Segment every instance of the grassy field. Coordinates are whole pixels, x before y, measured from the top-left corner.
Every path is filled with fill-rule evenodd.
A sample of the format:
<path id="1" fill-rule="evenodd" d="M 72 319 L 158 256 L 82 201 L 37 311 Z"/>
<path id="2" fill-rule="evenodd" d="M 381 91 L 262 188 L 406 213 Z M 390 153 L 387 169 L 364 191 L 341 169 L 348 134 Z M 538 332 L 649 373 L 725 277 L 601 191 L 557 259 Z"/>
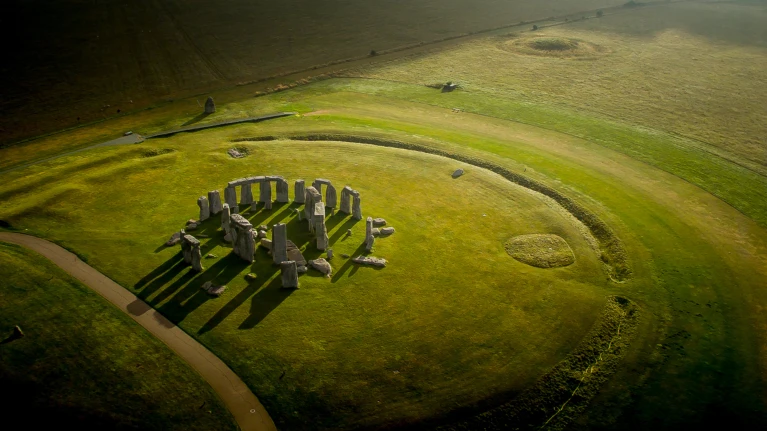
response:
<path id="1" fill-rule="evenodd" d="M 521 429 L 681 429 L 708 426 L 758 430 L 767 424 L 764 390 L 767 370 L 767 291 L 767 188 L 759 107 L 766 98 L 758 84 L 763 58 L 759 7 L 707 4 L 666 6 L 538 31 L 556 42 L 584 43 L 587 60 L 572 57 L 520 54 L 508 41 L 534 42 L 532 35 L 479 37 L 449 50 L 356 72 L 375 79 L 333 79 L 252 99 L 241 88 L 218 92 L 219 112 L 200 120 L 194 98 L 1 150 L 5 167 L 117 135 L 125 129 L 148 133 L 178 126 L 285 110 L 300 112 L 297 116 L 151 140 L 142 144 L 89 151 L 0 175 L 0 218 L 6 227 L 52 239 L 81 254 L 89 263 L 147 300 L 227 362 L 257 394 L 279 426 L 290 429 L 344 429 L 393 427 L 470 429 L 479 425 L 494 429 L 511 415 Z M 168 236 L 196 214 L 195 198 L 235 177 L 277 173 L 290 179 L 328 177 L 338 186 L 349 184 L 362 192 L 364 215 L 385 217 L 398 232 L 377 241 L 373 255 L 390 260 L 387 269 L 356 268 L 340 255 L 360 253 L 364 226 L 338 215 L 327 219 L 335 252 L 333 278 L 304 274 L 300 291 L 284 292 L 264 250 L 259 250 L 251 266 L 230 255 L 213 219 L 202 226 L 205 271 L 197 276 L 182 264 L 177 250 L 161 246 Z M 585 230 L 559 206 L 492 173 L 449 159 L 412 151 L 343 142 L 302 142 L 287 137 L 337 133 L 369 140 L 396 140 L 467 160 L 480 160 L 532 179 L 565 195 L 606 223 L 624 244 L 632 270 L 624 283 L 610 282 Z M 508 256 L 503 245 L 515 235 L 552 233 L 563 237 L 575 253 L 575 264 L 550 270 L 528 266 Z M 248 215 L 254 224 L 288 222 L 289 236 L 312 257 L 319 256 L 287 204 Z M 638 312 L 629 337 L 603 321 L 625 297 Z M 218 300 L 207 297 L 198 287 L 207 280 L 228 284 L 228 292 Z M 443 81 L 460 81 L 462 89 L 445 94 L 421 84 Z M 250 156 L 235 161 L 224 152 L 235 145 L 248 147 Z M 558 407 L 581 382 L 585 389 L 554 417 Z M 742 24 L 715 26 L 717 15 L 730 16 Z M 695 55 L 711 60 L 691 74 Z M 538 413 L 527 415 L 530 399 L 541 400 Z M 449 175 L 462 166 L 468 174 L 454 181 Z M 627 80 L 639 70 L 648 70 L 644 80 Z M 490 74 L 477 63 L 511 72 Z M 601 349 L 615 341 L 621 354 Z"/>
<path id="2" fill-rule="evenodd" d="M 97 2 L 64 1 L 39 3 L 16 0 L 6 5 L 6 12 L 0 20 L 9 31 L 2 35 L 17 42 L 0 68 L 0 113 L 0 143 L 4 144 L 66 127 L 102 119 L 181 97 L 340 60 L 366 56 L 372 50 L 382 51 L 510 24 L 622 4 L 623 0 L 583 0 L 501 1 L 433 0 L 373 2 L 338 0 L 320 3 L 303 0 L 270 1 L 228 0 L 223 2 L 146 0 L 128 3 L 116 0 Z"/>
<path id="3" fill-rule="evenodd" d="M 34 428 L 69 426 L 87 430 L 110 429 L 183 430 L 238 429 L 233 419 L 207 384 L 184 362 L 131 319 L 41 256 L 15 245 L 0 243 L 0 276 L 5 281 L 0 296 L 0 325 L 4 332 L 0 346 L 0 382 L 6 397 L 2 410 L 6 416 L 23 416 L 25 425 Z M 6 338 L 16 324 L 25 332 L 24 338 L 14 339 Z"/>

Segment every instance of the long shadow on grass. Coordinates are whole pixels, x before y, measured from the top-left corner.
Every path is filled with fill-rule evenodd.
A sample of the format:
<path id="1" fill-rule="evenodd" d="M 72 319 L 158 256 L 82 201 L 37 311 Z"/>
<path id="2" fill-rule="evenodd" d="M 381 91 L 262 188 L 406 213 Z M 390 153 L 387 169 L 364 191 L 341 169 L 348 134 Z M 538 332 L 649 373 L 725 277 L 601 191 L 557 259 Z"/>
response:
<path id="1" fill-rule="evenodd" d="M 198 115 L 182 124 L 182 127 L 191 125 L 196 123 L 204 119 L 210 115 L 210 113 L 206 113 L 205 112 L 198 114 Z"/>
<path id="2" fill-rule="evenodd" d="M 358 270 L 359 266 L 354 264 L 350 258 L 334 273 L 331 279 L 332 284 L 338 282 L 343 275 L 343 274 L 353 267 L 353 268 L 348 276 L 352 276 Z M 361 255 L 368 255 L 365 251 L 365 245 L 363 242 L 351 255 L 352 258 Z"/>
<path id="3" fill-rule="evenodd" d="M 153 280 L 163 274 L 175 267 L 183 258 L 180 251 L 165 262 L 145 276 L 140 279 L 134 286 L 135 289 L 139 289 L 147 285 Z M 177 271 L 173 271 L 174 273 Z"/>
<path id="4" fill-rule="evenodd" d="M 281 277 L 277 276 L 268 285 L 260 290 L 252 297 L 251 304 L 250 314 L 238 328 L 244 330 L 251 329 L 259 323 L 266 317 L 294 292 L 294 289 L 281 289 Z"/>

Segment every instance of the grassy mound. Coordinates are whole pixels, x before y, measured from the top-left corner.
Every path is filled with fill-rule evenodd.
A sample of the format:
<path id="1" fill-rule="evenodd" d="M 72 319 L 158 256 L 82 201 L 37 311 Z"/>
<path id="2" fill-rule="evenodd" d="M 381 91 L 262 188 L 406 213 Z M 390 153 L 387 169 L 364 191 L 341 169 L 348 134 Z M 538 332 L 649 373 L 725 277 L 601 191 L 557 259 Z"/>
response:
<path id="1" fill-rule="evenodd" d="M 603 46 L 599 45 L 579 39 L 567 37 L 558 37 L 541 35 L 539 36 L 524 36 L 520 37 L 512 36 L 506 36 L 505 40 L 499 45 L 501 49 L 513 53 L 526 55 L 541 56 L 560 58 L 571 58 L 592 59 L 609 53 L 611 51 Z"/>
<path id="2" fill-rule="evenodd" d="M 43 429 L 51 426 L 78 429 L 208 430 L 212 429 L 233 430 L 237 428 L 233 420 L 209 386 L 183 361 L 130 318 L 41 256 L 15 245 L 0 243 L 0 277 L 4 282 L 0 295 L 0 361 L 0 384 L 7 395 L 3 410 L 23 418 L 25 425 L 32 429 Z M 8 339 L 14 325 L 19 325 L 25 333 L 24 338 Z"/>
<path id="3" fill-rule="evenodd" d="M 513 258 L 521 262 L 535 267 L 544 268 L 564 267 L 573 264 L 575 260 L 574 254 L 565 240 L 557 235 L 549 234 L 531 234 L 527 235 L 523 235 L 512 238 L 505 243 L 505 249 Z"/>

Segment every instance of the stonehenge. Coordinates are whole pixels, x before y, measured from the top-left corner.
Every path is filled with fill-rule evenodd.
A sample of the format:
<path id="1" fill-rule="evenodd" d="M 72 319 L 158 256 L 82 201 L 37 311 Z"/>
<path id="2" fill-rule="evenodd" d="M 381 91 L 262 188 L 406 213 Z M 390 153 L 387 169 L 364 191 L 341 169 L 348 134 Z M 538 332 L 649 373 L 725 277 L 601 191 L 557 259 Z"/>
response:
<path id="1" fill-rule="evenodd" d="M 316 235 L 316 245 L 318 250 L 323 251 L 328 247 L 329 240 L 325 223 L 325 204 L 321 201 L 315 203 L 312 219 L 314 226 L 314 231 Z"/>
<path id="2" fill-rule="evenodd" d="M 305 183 L 303 179 L 299 179 L 295 181 L 294 192 L 294 202 L 300 204 L 305 203 Z"/>
<path id="3" fill-rule="evenodd" d="M 192 269 L 199 272 L 203 270 L 201 263 L 202 258 L 200 248 L 200 241 L 191 235 L 186 234 L 182 236 L 180 241 L 184 262 L 192 265 Z"/>
<path id="4" fill-rule="evenodd" d="M 215 215 L 219 214 L 223 210 L 220 194 L 218 190 L 210 191 L 209 190 L 207 200 L 208 198 L 209 204 L 210 214 Z"/>
<path id="5" fill-rule="evenodd" d="M 283 262 L 288 260 L 287 251 L 287 224 L 280 223 L 273 226 L 272 235 L 272 241 L 271 248 L 274 265 L 279 265 Z"/>
<path id="6" fill-rule="evenodd" d="M 298 288 L 298 274 L 296 262 L 292 261 L 284 261 L 280 263 L 282 283 L 282 288 Z"/>
<path id="7" fill-rule="evenodd" d="M 202 196 L 197 200 L 197 204 L 200 210 L 199 221 L 207 220 L 210 216 L 210 210 L 208 198 L 204 196 Z"/>
<path id="8" fill-rule="evenodd" d="M 216 110 L 215 105 L 213 98 L 209 96 L 205 102 L 204 111 L 205 114 L 210 114 L 215 113 Z"/>
<path id="9" fill-rule="evenodd" d="M 371 252 L 374 244 L 375 238 L 373 234 L 373 221 L 372 217 L 368 217 L 366 221 L 366 231 L 365 248 L 367 252 Z"/>
<path id="10" fill-rule="evenodd" d="M 230 224 L 233 247 L 233 252 L 244 260 L 250 263 L 254 262 L 255 243 L 252 226 L 250 222 L 242 216 L 238 214 L 231 214 Z"/>
<path id="11" fill-rule="evenodd" d="M 237 201 L 236 190 L 234 186 L 227 186 L 224 191 L 224 195 L 225 203 L 229 205 L 230 210 L 233 214 L 238 212 L 238 206 Z"/>

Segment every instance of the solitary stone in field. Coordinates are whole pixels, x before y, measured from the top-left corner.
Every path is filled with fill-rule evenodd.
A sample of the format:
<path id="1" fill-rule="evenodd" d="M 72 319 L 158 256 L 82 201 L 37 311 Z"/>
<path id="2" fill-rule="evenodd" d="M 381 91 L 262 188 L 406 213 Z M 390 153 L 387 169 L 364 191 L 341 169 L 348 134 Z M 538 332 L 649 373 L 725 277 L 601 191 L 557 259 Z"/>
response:
<path id="1" fill-rule="evenodd" d="M 282 283 L 282 288 L 298 288 L 298 275 L 296 262 L 292 261 L 284 261 L 280 263 Z"/>
<path id="2" fill-rule="evenodd" d="M 210 215 L 216 215 L 220 213 L 223 209 L 220 194 L 218 190 L 208 191 L 208 198 L 210 210 Z"/>
<path id="3" fill-rule="evenodd" d="M 464 174 L 464 170 L 462 169 L 457 169 L 457 170 L 453 172 L 452 177 L 454 179 L 459 177 L 463 175 Z"/>
<path id="4" fill-rule="evenodd" d="M 224 193 L 225 203 L 229 205 L 230 211 L 232 213 L 238 213 L 238 208 L 237 201 L 236 190 L 234 186 L 226 186 Z"/>
<path id="5" fill-rule="evenodd" d="M 505 243 L 505 249 L 513 258 L 521 262 L 535 267 L 544 268 L 564 267 L 572 264 L 575 260 L 573 252 L 570 247 L 564 239 L 554 234 L 532 234 L 528 235 L 523 235 L 512 238 Z"/>
<path id="6" fill-rule="evenodd" d="M 368 256 L 367 257 L 363 256 L 359 256 L 352 259 L 354 263 L 373 266 L 380 267 L 385 267 L 387 263 L 385 259 Z"/>
<path id="7" fill-rule="evenodd" d="M 332 268 L 330 264 L 326 260 L 322 258 L 317 259 L 308 261 L 309 265 L 313 268 L 319 271 L 329 278 L 332 272 Z"/>
<path id="8" fill-rule="evenodd" d="M 382 218 L 376 218 L 374 219 L 373 220 L 373 225 L 374 227 L 378 227 L 385 226 L 386 224 L 386 220 Z"/>
<path id="9" fill-rule="evenodd" d="M 207 220 L 210 216 L 210 209 L 208 200 L 205 196 L 201 196 L 197 201 L 199 209 L 199 220 L 202 221 Z"/>
<path id="10" fill-rule="evenodd" d="M 368 217 L 366 221 L 366 231 L 365 248 L 368 252 L 372 251 L 373 246 L 375 239 L 373 232 L 373 221 L 372 217 Z"/>
<path id="11" fill-rule="evenodd" d="M 281 264 L 283 261 L 287 261 L 287 225 L 281 223 L 274 225 L 272 232 L 272 249 L 273 263 L 277 265 Z"/>
<path id="12" fill-rule="evenodd" d="M 205 103 L 204 112 L 207 114 L 211 114 L 216 112 L 215 104 L 212 97 L 208 97 L 208 98 Z"/>
<path id="13" fill-rule="evenodd" d="M 294 192 L 294 203 L 305 203 L 305 182 L 302 178 L 295 181 Z"/>

